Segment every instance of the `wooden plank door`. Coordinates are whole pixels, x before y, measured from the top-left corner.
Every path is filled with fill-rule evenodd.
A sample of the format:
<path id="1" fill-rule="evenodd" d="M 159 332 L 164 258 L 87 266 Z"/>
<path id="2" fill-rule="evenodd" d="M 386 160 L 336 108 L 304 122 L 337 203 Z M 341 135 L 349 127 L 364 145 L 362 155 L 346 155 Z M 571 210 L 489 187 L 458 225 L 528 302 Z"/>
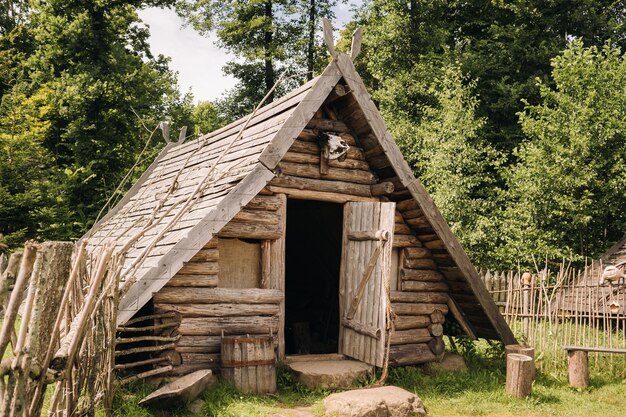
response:
<path id="1" fill-rule="evenodd" d="M 341 325 L 339 347 L 342 354 L 375 366 L 382 367 L 386 340 L 386 312 L 388 299 L 386 293 L 389 289 L 393 232 L 394 228 L 395 203 L 385 202 L 350 202 L 344 205 L 343 248 L 340 277 L 340 311 Z"/>

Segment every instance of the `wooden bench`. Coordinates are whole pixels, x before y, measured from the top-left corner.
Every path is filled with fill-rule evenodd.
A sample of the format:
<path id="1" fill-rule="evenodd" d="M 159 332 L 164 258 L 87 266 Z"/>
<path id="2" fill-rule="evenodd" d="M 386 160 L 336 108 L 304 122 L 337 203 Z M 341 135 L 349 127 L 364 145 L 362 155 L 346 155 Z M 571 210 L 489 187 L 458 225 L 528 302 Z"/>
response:
<path id="1" fill-rule="evenodd" d="M 588 352 L 592 352 L 620 354 L 626 354 L 626 349 L 607 348 L 597 347 L 589 347 L 573 346 L 563 346 L 563 349 L 567 351 L 568 355 L 568 361 L 569 381 L 570 385 L 580 388 L 584 388 L 588 386 L 589 382 Z"/>

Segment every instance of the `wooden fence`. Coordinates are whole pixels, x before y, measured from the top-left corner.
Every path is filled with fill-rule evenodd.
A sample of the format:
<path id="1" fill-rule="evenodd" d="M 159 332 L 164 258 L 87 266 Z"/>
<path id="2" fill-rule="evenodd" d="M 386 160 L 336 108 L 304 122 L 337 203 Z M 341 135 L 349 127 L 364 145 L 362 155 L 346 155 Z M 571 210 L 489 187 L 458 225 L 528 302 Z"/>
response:
<path id="1" fill-rule="evenodd" d="M 533 273 L 480 271 L 483 282 L 518 339 L 534 347 L 539 354 L 539 366 L 545 369 L 564 369 L 567 363 L 567 356 L 562 346 L 569 345 L 605 348 L 626 348 L 626 284 L 622 281 L 600 283 L 604 265 L 596 263 L 578 271 L 563 264 L 558 271 L 544 270 Z M 590 357 L 595 365 L 607 364 L 613 368 L 616 364 L 625 364 L 624 357 L 597 353 Z M 621 366 L 621 375 L 626 374 L 626 366 Z"/>

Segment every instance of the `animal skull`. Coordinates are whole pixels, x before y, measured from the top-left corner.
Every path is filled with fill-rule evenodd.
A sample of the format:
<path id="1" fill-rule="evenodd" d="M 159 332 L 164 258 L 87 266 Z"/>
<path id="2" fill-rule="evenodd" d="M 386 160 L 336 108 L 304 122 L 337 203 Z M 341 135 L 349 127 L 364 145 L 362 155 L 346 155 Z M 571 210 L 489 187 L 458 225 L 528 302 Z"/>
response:
<path id="1" fill-rule="evenodd" d="M 318 135 L 318 141 L 321 147 L 327 149 L 328 153 L 328 160 L 337 160 L 341 161 L 345 160 L 349 146 L 340 136 L 332 133 L 320 132 Z"/>

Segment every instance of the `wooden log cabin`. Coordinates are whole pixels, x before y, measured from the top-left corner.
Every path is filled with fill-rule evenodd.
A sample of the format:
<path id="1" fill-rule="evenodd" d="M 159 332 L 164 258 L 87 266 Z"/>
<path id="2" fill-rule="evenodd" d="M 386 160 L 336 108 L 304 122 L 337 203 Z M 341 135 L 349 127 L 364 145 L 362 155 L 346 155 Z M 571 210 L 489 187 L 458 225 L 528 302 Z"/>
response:
<path id="1" fill-rule="evenodd" d="M 118 322 L 123 325 L 149 306 L 150 314 L 172 313 L 152 328 L 166 340 L 176 375 L 204 368 L 219 369 L 220 343 L 222 335 L 273 335 L 279 361 L 287 355 L 336 353 L 381 367 L 389 338 L 389 364 L 393 365 L 417 364 L 435 360 L 443 353 L 443 323 L 452 316 L 469 336 L 501 340 L 510 345 L 516 341 L 464 251 L 422 184 L 414 177 L 352 63 L 359 46 L 351 55 L 331 51 L 333 59 L 320 76 L 242 119 L 198 139 L 186 143 L 168 144 L 130 191 L 94 228 L 87 242 L 90 252 L 110 241 L 121 248 L 133 237 L 136 241 L 125 254 L 125 269 L 132 272 L 132 281 L 120 302 Z M 341 158 L 332 158 L 327 138 L 341 138 Z"/>

